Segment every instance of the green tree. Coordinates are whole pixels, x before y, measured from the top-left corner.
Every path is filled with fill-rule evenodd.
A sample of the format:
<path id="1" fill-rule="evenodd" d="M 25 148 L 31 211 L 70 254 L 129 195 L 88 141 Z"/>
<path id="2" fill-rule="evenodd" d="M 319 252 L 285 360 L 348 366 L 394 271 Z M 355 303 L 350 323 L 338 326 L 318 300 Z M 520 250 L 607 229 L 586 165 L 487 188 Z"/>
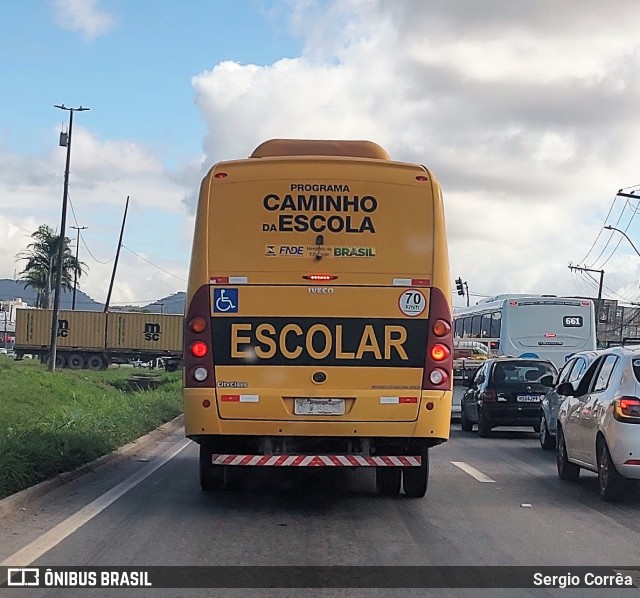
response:
<path id="1" fill-rule="evenodd" d="M 30 236 L 33 240 L 24 251 L 17 255 L 18 259 L 26 260 L 26 266 L 19 276 L 19 280 L 25 282 L 25 288 L 30 287 L 37 292 L 36 307 L 51 308 L 53 303 L 53 291 L 56 287 L 56 278 L 59 248 L 61 239 L 60 235 L 56 235 L 53 229 L 46 225 L 42 225 Z M 62 289 L 72 290 L 75 273 L 79 279 L 84 272 L 85 263 L 77 261 L 70 248 L 70 239 L 65 236 L 64 241 L 62 268 Z"/>

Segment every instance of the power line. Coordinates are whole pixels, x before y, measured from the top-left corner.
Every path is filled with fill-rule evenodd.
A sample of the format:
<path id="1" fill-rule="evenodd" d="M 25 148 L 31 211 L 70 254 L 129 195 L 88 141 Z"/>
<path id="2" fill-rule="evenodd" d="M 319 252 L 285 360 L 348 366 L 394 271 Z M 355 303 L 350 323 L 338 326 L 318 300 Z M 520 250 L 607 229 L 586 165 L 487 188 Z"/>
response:
<path id="1" fill-rule="evenodd" d="M 628 199 L 624 207 L 628 204 L 633 211 L 629 220 L 629 221 L 624 229 L 624 234 L 628 230 L 633 220 L 640 210 L 640 201 L 638 205 L 634 208 L 630 203 Z M 602 268 L 613 256 L 622 242 L 622 237 L 620 237 L 617 243 L 608 257 L 600 266 Z M 606 248 L 601 252 L 601 256 L 603 254 Z M 604 228 L 612 228 L 606 226 Z M 611 232 L 613 233 L 613 229 Z"/>
<path id="2" fill-rule="evenodd" d="M 602 229 L 601 229 L 587 253 L 582 260 L 577 263 L 586 263 L 586 260 L 595 246 L 602 233 Z M 616 198 L 618 196 L 614 196 L 611 203 L 609 210 L 606 217 L 605 216 L 604 224 L 606 224 L 615 204 Z"/>
<path id="3" fill-rule="evenodd" d="M 84 246 L 89 254 L 93 260 L 100 264 L 101 264 L 105 265 L 111 263 L 116 258 L 112 258 L 106 261 L 103 261 L 99 260 L 93 255 L 85 241 L 84 237 L 81 237 L 81 240 Z"/>
<path id="4" fill-rule="evenodd" d="M 76 215 L 75 212 L 72 201 L 71 200 L 71 195 L 68 191 L 68 198 L 69 204 L 71 208 L 72 214 L 77 228 L 79 225 L 78 220 Z"/>
<path id="5" fill-rule="evenodd" d="M 595 267 L 595 265 L 605 252 L 609 246 L 610 243 L 613 237 L 613 231 L 611 231 L 610 235 L 600 253 L 595 259 L 589 266 L 591 268 Z M 618 226 L 626 209 L 627 205 L 629 205 L 629 200 L 627 199 L 624 205 L 616 223 L 616 226 Z M 614 250 L 615 253 L 617 246 Z"/>
<path id="6" fill-rule="evenodd" d="M 188 281 L 176 275 L 153 263 L 144 257 L 122 244 L 122 247 L 139 258 L 148 263 L 159 270 L 183 282 L 187 283 Z"/>
<path id="7" fill-rule="evenodd" d="M 87 244 L 83 236 L 81 240 L 85 248 L 89 254 L 92 259 L 96 262 L 100 264 L 105 265 L 113 262 L 114 258 L 112 258 L 106 261 L 102 261 L 97 259 L 92 253 Z M 69 201 L 75 222 L 78 227 L 78 222 L 73 205 L 71 201 L 71 197 L 69 194 Z"/>
<path id="8" fill-rule="evenodd" d="M 618 219 L 618 223 L 619 223 L 629 202 L 629 197 L 636 197 L 631 194 L 622 193 L 626 189 L 632 189 L 640 186 L 640 184 L 619 189 L 612 199 L 609 209 L 604 221 L 603 225 L 606 224 L 613 211 L 617 197 L 627 197 L 627 201 Z M 586 266 L 587 257 L 589 257 L 596 246 L 603 233 L 603 229 L 601 228 L 591 246 L 585 255 L 578 263 L 582 263 Z M 595 265 L 606 250 L 612 238 L 611 234 L 600 254 L 588 267 L 594 267 Z M 632 219 L 640 210 L 640 202 L 634 207 L 632 207 L 633 212 Z"/>

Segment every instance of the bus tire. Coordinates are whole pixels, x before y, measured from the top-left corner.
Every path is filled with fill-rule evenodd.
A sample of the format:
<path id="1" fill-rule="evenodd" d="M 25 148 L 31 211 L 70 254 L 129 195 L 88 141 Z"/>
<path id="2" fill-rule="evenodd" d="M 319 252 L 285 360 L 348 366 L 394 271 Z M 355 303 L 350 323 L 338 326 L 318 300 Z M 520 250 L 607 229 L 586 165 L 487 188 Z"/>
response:
<path id="1" fill-rule="evenodd" d="M 212 450 L 201 443 L 199 454 L 199 463 L 200 485 L 202 490 L 206 492 L 221 490 L 224 484 L 224 466 L 215 466 L 211 464 Z"/>
<path id="2" fill-rule="evenodd" d="M 404 468 L 402 476 L 403 489 L 406 495 L 412 498 L 421 498 L 425 496 L 428 487 L 429 467 L 429 462 L 428 449 L 422 453 L 422 464 L 418 467 L 410 467 Z"/>
<path id="3" fill-rule="evenodd" d="M 466 411 L 465 413 L 464 407 L 461 407 L 461 419 L 460 417 L 462 431 L 469 432 L 473 431 L 473 422 L 471 422 L 467 416 Z"/>
<path id="4" fill-rule="evenodd" d="M 89 370 L 98 371 L 105 369 L 106 363 L 102 356 L 97 354 L 89 356 L 86 362 L 87 367 Z"/>
<path id="5" fill-rule="evenodd" d="M 384 496 L 397 496 L 400 491 L 402 473 L 402 469 L 399 467 L 383 467 L 376 467 L 376 488 L 378 493 Z"/>
<path id="6" fill-rule="evenodd" d="M 77 370 L 85 368 L 85 362 L 84 357 L 80 354 L 74 353 L 69 356 L 67 364 L 69 369 Z"/>
<path id="7" fill-rule="evenodd" d="M 478 435 L 484 438 L 489 437 L 491 433 L 491 426 L 488 420 L 484 414 L 480 411 L 478 422 Z"/>

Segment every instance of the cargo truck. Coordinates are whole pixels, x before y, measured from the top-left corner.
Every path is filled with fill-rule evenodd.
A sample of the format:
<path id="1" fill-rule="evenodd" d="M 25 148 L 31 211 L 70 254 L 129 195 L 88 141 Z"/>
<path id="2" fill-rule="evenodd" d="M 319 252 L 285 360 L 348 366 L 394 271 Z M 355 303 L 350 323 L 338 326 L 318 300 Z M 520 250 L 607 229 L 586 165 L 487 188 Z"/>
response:
<path id="1" fill-rule="evenodd" d="M 182 363 L 183 315 L 131 312 L 111 312 L 69 311 L 61 310 L 58 317 L 57 334 L 56 368 L 103 370 L 113 363 L 126 363 L 134 359 L 147 362 L 162 358 L 166 370 L 176 370 Z M 14 348 L 17 359 L 22 359 L 24 355 L 30 354 L 43 360 L 48 360 L 51 330 L 52 310 L 32 309 L 18 309 L 16 313 L 16 340 Z"/>

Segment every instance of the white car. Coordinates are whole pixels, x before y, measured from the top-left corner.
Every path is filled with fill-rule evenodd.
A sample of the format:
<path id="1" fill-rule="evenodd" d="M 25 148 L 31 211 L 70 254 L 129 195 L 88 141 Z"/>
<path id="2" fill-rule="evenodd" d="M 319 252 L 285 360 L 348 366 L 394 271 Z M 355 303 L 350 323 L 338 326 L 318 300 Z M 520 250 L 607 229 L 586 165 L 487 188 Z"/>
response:
<path id="1" fill-rule="evenodd" d="M 575 389 L 568 383 L 560 384 L 557 388 L 558 394 L 567 396 L 559 409 L 557 427 L 557 467 L 559 477 L 564 480 L 577 480 L 582 468 L 598 473 L 600 494 L 603 499 L 609 501 L 619 498 L 628 485 L 629 479 L 640 479 L 640 346 L 610 348 L 601 352 L 598 358 L 591 364 Z"/>

